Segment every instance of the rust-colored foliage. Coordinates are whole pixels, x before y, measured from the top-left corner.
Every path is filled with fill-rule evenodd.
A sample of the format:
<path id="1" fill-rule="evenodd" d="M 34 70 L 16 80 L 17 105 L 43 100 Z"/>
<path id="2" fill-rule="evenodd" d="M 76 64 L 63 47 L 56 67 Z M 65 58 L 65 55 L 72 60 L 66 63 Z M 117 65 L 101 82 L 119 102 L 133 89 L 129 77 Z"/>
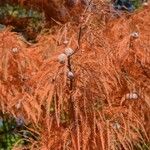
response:
<path id="1" fill-rule="evenodd" d="M 69 23 L 56 27 L 51 28 L 50 32 L 38 37 L 38 42 L 33 45 L 29 45 L 23 41 L 21 37 L 15 33 L 10 32 L 8 28 L 0 32 L 0 107 L 3 112 L 8 112 L 14 115 L 22 115 L 26 120 L 27 124 L 32 122 L 33 126 L 32 131 L 39 135 L 39 141 L 32 141 L 29 149 L 44 150 L 77 150 L 81 149 L 86 150 L 107 150 L 123 149 L 127 150 L 132 149 L 139 143 L 144 143 L 149 142 L 150 128 L 150 63 L 150 47 L 149 43 L 150 31 L 149 21 L 150 17 L 149 13 L 150 7 L 134 14 L 130 16 L 125 15 L 116 19 L 114 11 L 111 15 L 107 10 L 100 11 L 101 5 L 97 5 L 97 14 L 93 14 L 89 12 L 85 12 L 81 18 L 79 26 L 73 23 Z M 64 64 L 59 64 L 58 57 L 62 52 L 63 54 L 66 47 L 71 47 L 76 52 L 66 60 Z M 74 75 L 73 79 L 67 78 L 67 73 L 68 69 L 72 71 Z M 132 35 L 133 31 L 139 33 L 139 36 L 135 38 Z M 134 93 L 137 97 L 128 96 Z"/>

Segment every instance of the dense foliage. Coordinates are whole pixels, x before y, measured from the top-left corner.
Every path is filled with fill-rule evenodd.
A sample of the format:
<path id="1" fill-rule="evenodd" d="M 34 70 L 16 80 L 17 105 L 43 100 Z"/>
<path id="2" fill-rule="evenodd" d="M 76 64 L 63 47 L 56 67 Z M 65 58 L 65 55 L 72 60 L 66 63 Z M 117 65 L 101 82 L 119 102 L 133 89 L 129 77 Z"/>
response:
<path id="1" fill-rule="evenodd" d="M 38 0 L 28 1 L 26 6 L 26 1 L 20 0 L 11 0 L 6 2 L 0 0 L 0 88 L 0 150 L 71 150 L 95 150 L 99 149 L 104 150 L 139 150 L 148 150 L 150 147 L 150 91 L 150 55 L 149 51 L 150 47 L 149 42 L 150 31 L 149 24 L 150 16 L 149 14 L 150 8 L 147 3 L 144 7 L 139 7 L 143 3 L 139 0 L 121 0 L 123 3 L 118 7 L 112 7 L 118 5 L 118 1 L 113 5 L 110 6 L 108 2 L 103 2 L 99 0 L 87 1 L 89 0 L 71 1 L 57 1 Z M 138 11 L 129 11 L 128 6 Z"/>

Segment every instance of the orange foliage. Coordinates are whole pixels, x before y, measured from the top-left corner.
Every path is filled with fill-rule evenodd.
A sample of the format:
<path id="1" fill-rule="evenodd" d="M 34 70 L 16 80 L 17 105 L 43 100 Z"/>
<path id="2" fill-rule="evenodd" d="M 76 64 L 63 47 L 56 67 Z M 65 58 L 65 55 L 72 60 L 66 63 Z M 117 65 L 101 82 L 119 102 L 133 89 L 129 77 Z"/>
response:
<path id="1" fill-rule="evenodd" d="M 6 29 L 0 33 L 0 108 L 5 112 L 15 115 L 23 115 L 27 123 L 33 123 L 33 131 L 37 133 L 40 137 L 39 141 L 32 142 L 30 149 L 48 150 L 71 149 L 95 150 L 99 149 L 103 150 L 116 149 L 133 149 L 133 146 L 140 142 L 149 141 L 150 129 L 150 76 L 150 59 L 149 44 L 150 28 L 149 23 L 150 17 L 149 13 L 150 7 L 130 16 L 124 15 L 119 18 L 111 19 L 107 20 L 107 17 L 111 14 L 103 13 L 103 16 L 106 20 L 97 20 L 102 14 L 99 10 L 96 14 L 85 13 L 83 22 L 79 25 L 71 23 L 67 23 L 61 26 L 51 28 L 50 32 L 38 37 L 38 42 L 32 45 L 25 43 L 20 36 Z M 76 51 L 70 58 L 70 65 L 67 60 L 64 64 L 60 64 L 58 60 L 58 55 L 64 52 L 66 47 L 70 47 Z M 74 75 L 74 79 L 69 79 L 66 75 L 67 71 L 70 67 Z M 126 94 L 135 92 L 138 96 L 136 99 L 126 97 Z M 135 38 L 130 35 L 134 32 L 139 32 L 139 37 Z M 68 39 L 67 46 L 63 42 Z M 79 32 L 81 38 L 79 39 Z"/>

